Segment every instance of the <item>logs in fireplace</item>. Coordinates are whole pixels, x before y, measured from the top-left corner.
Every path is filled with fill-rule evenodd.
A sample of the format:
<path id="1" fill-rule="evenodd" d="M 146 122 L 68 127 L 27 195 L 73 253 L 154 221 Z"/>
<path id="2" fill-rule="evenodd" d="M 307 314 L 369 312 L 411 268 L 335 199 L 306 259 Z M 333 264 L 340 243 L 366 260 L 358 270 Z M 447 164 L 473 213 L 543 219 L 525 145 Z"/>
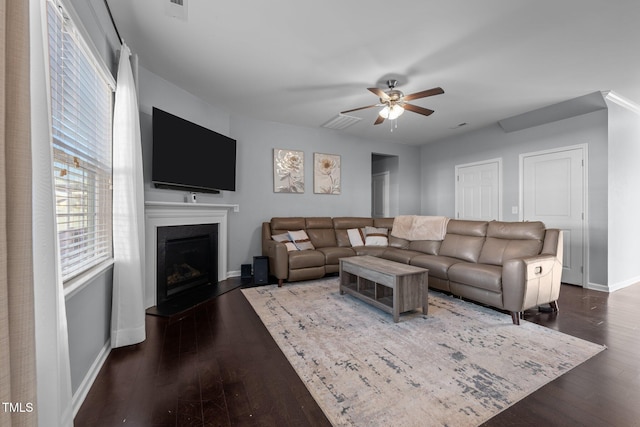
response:
<path id="1" fill-rule="evenodd" d="M 196 225 L 184 225 L 161 227 L 157 227 L 157 303 L 159 307 L 196 290 L 217 285 L 218 247 L 218 224 L 200 224 Z"/>

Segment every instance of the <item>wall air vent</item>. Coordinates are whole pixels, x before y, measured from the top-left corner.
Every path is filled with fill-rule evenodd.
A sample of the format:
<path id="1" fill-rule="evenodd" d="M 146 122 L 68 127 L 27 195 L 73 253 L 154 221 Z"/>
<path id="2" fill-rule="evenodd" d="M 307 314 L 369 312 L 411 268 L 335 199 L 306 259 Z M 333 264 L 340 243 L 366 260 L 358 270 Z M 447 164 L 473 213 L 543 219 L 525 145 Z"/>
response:
<path id="1" fill-rule="evenodd" d="M 336 116 L 325 123 L 321 126 L 326 128 L 342 130 L 353 125 L 363 119 L 361 118 L 344 114 L 341 113 Z"/>
<path id="2" fill-rule="evenodd" d="M 165 12 L 168 16 L 186 21 L 187 19 L 187 10 L 188 0 L 166 0 L 165 7 Z"/>

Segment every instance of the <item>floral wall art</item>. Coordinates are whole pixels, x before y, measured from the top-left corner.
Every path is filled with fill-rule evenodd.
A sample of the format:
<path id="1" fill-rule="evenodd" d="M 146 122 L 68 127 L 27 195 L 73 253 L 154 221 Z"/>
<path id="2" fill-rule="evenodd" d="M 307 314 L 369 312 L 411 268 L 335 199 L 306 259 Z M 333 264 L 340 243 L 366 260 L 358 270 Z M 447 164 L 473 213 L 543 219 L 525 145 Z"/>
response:
<path id="1" fill-rule="evenodd" d="M 318 153 L 314 153 L 314 193 L 325 194 L 341 194 L 341 160 L 339 155 Z"/>
<path id="2" fill-rule="evenodd" d="M 273 153 L 274 167 L 274 192 L 283 193 L 304 193 L 304 153 L 301 151 L 282 149 L 274 149 Z"/>

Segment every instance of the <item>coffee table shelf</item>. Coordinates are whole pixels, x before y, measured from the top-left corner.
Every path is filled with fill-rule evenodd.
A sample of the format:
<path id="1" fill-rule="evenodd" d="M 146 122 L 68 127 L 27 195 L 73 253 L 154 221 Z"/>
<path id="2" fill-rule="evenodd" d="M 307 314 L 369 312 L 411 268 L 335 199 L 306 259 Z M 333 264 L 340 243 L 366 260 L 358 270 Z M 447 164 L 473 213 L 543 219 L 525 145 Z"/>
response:
<path id="1" fill-rule="evenodd" d="M 394 322 L 398 322 L 400 313 L 422 308 L 424 315 L 428 309 L 428 270 L 371 256 L 358 256 L 340 259 L 340 290 L 341 294 L 347 293 L 393 315 Z"/>

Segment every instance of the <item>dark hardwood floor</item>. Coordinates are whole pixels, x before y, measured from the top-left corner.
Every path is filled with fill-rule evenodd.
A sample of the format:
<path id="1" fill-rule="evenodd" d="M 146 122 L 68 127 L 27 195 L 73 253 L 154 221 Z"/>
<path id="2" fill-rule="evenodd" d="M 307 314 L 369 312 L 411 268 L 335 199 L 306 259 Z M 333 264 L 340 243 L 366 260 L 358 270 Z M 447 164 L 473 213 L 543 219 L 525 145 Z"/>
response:
<path id="1" fill-rule="evenodd" d="M 324 426 L 330 424 L 240 291 L 236 288 L 182 314 L 170 318 L 147 315 L 147 341 L 138 345 L 112 350 L 75 419 L 75 426 Z M 594 342 L 607 345 L 608 349 L 545 386 L 488 421 L 485 426 L 640 426 L 640 283 L 611 294 L 592 291 L 569 285 L 562 285 L 559 314 L 528 311 L 524 319 Z M 226 285 L 233 285 L 233 278 Z"/>

